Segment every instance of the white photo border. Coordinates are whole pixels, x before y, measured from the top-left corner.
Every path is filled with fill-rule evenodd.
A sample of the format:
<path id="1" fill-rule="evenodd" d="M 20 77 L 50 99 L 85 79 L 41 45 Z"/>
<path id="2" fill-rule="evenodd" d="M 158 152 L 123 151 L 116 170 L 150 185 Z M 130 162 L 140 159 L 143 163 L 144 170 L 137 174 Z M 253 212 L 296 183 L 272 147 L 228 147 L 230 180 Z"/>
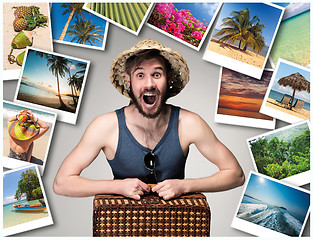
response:
<path id="1" fill-rule="evenodd" d="M 53 112 L 57 114 L 57 120 L 75 125 L 76 123 L 79 112 L 80 107 L 87 78 L 88 73 L 90 65 L 90 61 L 58 53 L 48 51 L 35 48 L 31 47 L 27 47 L 25 54 L 25 58 L 28 54 L 28 51 L 31 50 L 44 53 L 63 57 L 86 63 L 86 70 L 84 76 L 82 87 L 79 98 L 75 113 L 68 112 L 37 104 L 33 103 L 30 103 L 26 101 L 18 100 L 17 97 L 19 90 L 24 69 L 25 64 L 27 60 L 27 58 L 23 61 L 22 71 L 18 80 L 18 82 L 14 98 L 14 102 L 22 103 L 27 106 L 38 108 L 38 110 L 49 111 Z"/>
<path id="2" fill-rule="evenodd" d="M 8 236 L 19 233 L 31 230 L 50 225 L 54 224 L 47 198 L 42 180 L 39 173 L 38 166 L 26 166 L 18 169 L 10 170 L 3 172 L 3 177 L 7 174 L 25 169 L 25 170 L 31 168 L 31 167 L 35 167 L 37 175 L 39 180 L 47 210 L 48 212 L 48 217 L 43 218 L 28 222 L 20 224 L 7 228 L 3 229 L 2 235 L 4 236 Z"/>
<path id="3" fill-rule="evenodd" d="M 262 68 L 259 68 L 243 62 L 234 59 L 212 51 L 208 50 L 208 47 L 211 41 L 212 37 L 209 40 L 202 58 L 203 60 L 211 62 L 211 63 L 219 65 L 244 74 L 253 77 L 257 79 L 260 79 L 261 77 L 266 64 L 276 35 L 285 10 L 286 9 L 282 7 L 274 4 L 268 3 L 262 3 L 273 7 L 281 10 L 280 18 L 279 19 L 275 31 L 271 40 L 271 43 L 267 52 Z M 250 2 L 253 3 L 255 2 Z"/>
<path id="4" fill-rule="evenodd" d="M 220 67 L 219 81 L 218 86 L 217 97 L 215 111 L 214 122 L 219 123 L 235 125 L 242 126 L 259 128 L 268 129 L 275 129 L 276 121 L 276 119 L 270 120 L 253 118 L 237 116 L 228 115 L 222 114 L 218 114 L 218 107 L 220 92 L 222 77 L 222 75 L 223 67 Z M 265 69 L 265 71 L 274 71 L 271 69 Z"/>
<path id="5" fill-rule="evenodd" d="M 246 140 L 247 145 L 249 152 L 254 168 L 255 171 L 258 172 L 258 169 L 253 155 L 250 146 L 249 141 L 255 140 L 265 136 L 270 135 L 274 133 L 283 131 L 287 129 L 293 128 L 299 125 L 306 123 L 310 131 L 310 124 L 309 120 L 305 120 L 294 124 L 290 125 L 259 135 L 250 138 Z M 291 176 L 280 180 L 280 181 L 297 186 L 302 186 L 306 184 L 310 183 L 311 173 L 311 168 L 310 170 Z"/>
<path id="6" fill-rule="evenodd" d="M 279 58 L 277 62 L 276 66 L 271 79 L 261 107 L 260 112 L 262 113 L 292 124 L 292 123 L 296 123 L 300 121 L 306 120 L 284 112 L 274 109 L 270 107 L 266 106 L 266 103 L 274 83 L 276 75 L 279 69 L 280 63 L 284 63 L 289 65 L 300 69 L 305 71 L 310 72 L 310 69 L 301 65 L 291 62 L 281 58 Z"/>
<path id="7" fill-rule="evenodd" d="M 22 67 L 17 68 L 19 69 L 3 70 L 3 81 L 10 80 L 15 80 L 19 79 L 20 76 L 22 72 Z M 54 52 L 53 40 L 52 35 L 51 15 L 50 9 L 49 2 L 46 2 L 47 5 L 48 13 L 48 20 L 50 27 L 50 31 L 49 31 L 51 43 L 51 52 Z M 33 3 L 37 3 L 35 2 L 21 2 L 21 4 L 26 4 L 26 3 L 30 5 Z M 41 3 L 45 3 L 45 2 L 41 2 Z M 25 57 L 24 55 L 24 59 L 25 61 Z M 6 2 L 9 3 L 11 2 Z"/>
<path id="8" fill-rule="evenodd" d="M 290 237 L 290 236 L 278 232 L 265 227 L 263 227 L 245 220 L 238 218 L 237 215 L 244 195 L 252 174 L 259 176 L 278 183 L 303 192 L 310 194 L 310 192 L 309 191 L 280 181 L 276 179 L 271 178 L 265 175 L 252 171 L 250 171 L 248 179 L 246 182 L 236 209 L 231 225 L 231 227 L 250 234 L 260 237 L 269 237 L 272 239 L 276 237 L 279 238 L 286 237 Z M 308 219 L 310 213 L 311 205 L 310 205 L 307 211 L 305 219 L 303 223 L 301 231 L 298 237 L 300 237 L 302 234 Z"/>
<path id="9" fill-rule="evenodd" d="M 34 163 L 31 163 L 19 160 L 5 156 L 3 156 L 3 167 L 11 169 L 14 169 L 28 166 L 32 166 L 37 165 L 41 175 L 42 177 L 44 172 L 48 156 L 51 143 L 53 136 L 55 126 L 57 117 L 57 114 L 52 112 L 44 111 L 34 108 L 32 109 L 37 110 L 53 115 L 53 122 L 51 122 L 51 126 L 49 140 L 47 146 L 47 148 L 45 152 L 45 156 L 43 160 L 43 165 L 39 165 Z M 5 103 L 22 107 L 28 108 L 28 106 L 19 103 L 3 100 L 3 103 Z"/>

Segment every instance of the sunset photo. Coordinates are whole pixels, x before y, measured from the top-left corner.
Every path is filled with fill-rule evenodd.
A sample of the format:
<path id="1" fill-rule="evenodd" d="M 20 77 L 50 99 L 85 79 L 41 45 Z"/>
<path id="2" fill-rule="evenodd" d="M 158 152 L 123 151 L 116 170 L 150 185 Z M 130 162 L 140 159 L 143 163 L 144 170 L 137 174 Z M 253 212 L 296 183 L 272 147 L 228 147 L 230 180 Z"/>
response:
<path id="1" fill-rule="evenodd" d="M 274 129 L 276 123 L 272 117 L 259 113 L 265 94 L 273 72 L 271 71 L 265 70 L 260 80 L 250 77 L 226 68 L 222 68 L 221 75 L 220 90 L 218 100 L 217 113 L 215 117 L 215 122 L 234 124 L 246 126 Z"/>

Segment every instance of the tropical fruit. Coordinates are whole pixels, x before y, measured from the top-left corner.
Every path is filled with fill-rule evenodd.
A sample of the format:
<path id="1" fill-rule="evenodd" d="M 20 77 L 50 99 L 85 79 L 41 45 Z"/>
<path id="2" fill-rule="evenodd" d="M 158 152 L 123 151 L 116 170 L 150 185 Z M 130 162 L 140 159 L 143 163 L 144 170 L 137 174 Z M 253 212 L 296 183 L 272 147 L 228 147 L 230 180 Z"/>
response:
<path id="1" fill-rule="evenodd" d="M 35 7 L 33 6 L 20 6 L 16 7 L 12 7 L 15 8 L 14 14 L 16 18 L 20 18 L 28 16 L 32 16 L 32 9 Z"/>
<path id="2" fill-rule="evenodd" d="M 13 49 L 21 49 L 32 45 L 32 32 L 30 31 L 20 31 L 13 39 L 11 43 L 11 50 L 9 55 L 8 56 L 8 60 L 12 65 L 15 61 L 16 63 L 15 57 L 12 55 Z"/>
<path id="3" fill-rule="evenodd" d="M 13 23 L 14 30 L 16 31 L 20 31 L 25 30 L 30 31 L 37 27 L 38 26 L 46 26 L 47 20 L 48 18 L 39 12 L 40 8 L 36 6 L 28 6 L 30 7 L 25 6 L 22 6 L 13 8 L 17 8 L 15 9 L 14 14 L 16 18 Z"/>
<path id="4" fill-rule="evenodd" d="M 23 51 L 23 52 L 19 54 L 16 58 L 16 63 L 21 66 L 22 66 L 25 54 L 25 51 Z"/>
<path id="5" fill-rule="evenodd" d="M 24 20 L 26 19 L 22 17 L 20 18 L 16 18 L 13 23 L 13 26 L 14 30 L 19 32 L 20 31 L 25 30 L 28 24 L 26 20 Z"/>

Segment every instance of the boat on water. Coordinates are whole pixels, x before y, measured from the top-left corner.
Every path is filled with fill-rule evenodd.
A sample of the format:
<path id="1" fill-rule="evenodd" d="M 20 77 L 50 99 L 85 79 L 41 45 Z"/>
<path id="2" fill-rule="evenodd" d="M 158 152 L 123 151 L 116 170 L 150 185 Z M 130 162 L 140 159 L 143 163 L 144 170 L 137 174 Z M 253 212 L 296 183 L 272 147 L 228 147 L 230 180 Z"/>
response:
<path id="1" fill-rule="evenodd" d="M 46 209 L 46 206 L 45 206 L 41 204 L 37 204 L 31 205 L 27 204 L 23 205 L 25 204 L 20 205 L 22 204 L 16 204 L 18 205 L 14 205 L 12 206 L 16 209 L 14 210 L 25 211 L 41 211 Z"/>
<path id="2" fill-rule="evenodd" d="M 31 204 L 33 205 L 25 204 L 18 204 L 12 206 L 16 209 L 14 210 L 25 211 L 41 211 L 46 209 L 46 205 L 44 201 L 41 199 L 39 200 L 40 204 Z"/>

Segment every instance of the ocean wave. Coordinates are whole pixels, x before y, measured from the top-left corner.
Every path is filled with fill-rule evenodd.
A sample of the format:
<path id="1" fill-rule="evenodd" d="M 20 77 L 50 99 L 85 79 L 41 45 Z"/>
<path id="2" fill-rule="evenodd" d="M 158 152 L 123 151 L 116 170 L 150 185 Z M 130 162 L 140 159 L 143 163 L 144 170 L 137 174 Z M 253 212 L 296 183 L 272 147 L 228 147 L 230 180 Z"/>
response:
<path id="1" fill-rule="evenodd" d="M 278 207 L 274 207 L 266 204 L 258 204 L 242 203 L 237 214 L 237 217 L 250 222 L 284 234 L 291 236 L 299 236 L 301 232 L 302 226 L 301 222 L 292 216 L 286 209 Z"/>

